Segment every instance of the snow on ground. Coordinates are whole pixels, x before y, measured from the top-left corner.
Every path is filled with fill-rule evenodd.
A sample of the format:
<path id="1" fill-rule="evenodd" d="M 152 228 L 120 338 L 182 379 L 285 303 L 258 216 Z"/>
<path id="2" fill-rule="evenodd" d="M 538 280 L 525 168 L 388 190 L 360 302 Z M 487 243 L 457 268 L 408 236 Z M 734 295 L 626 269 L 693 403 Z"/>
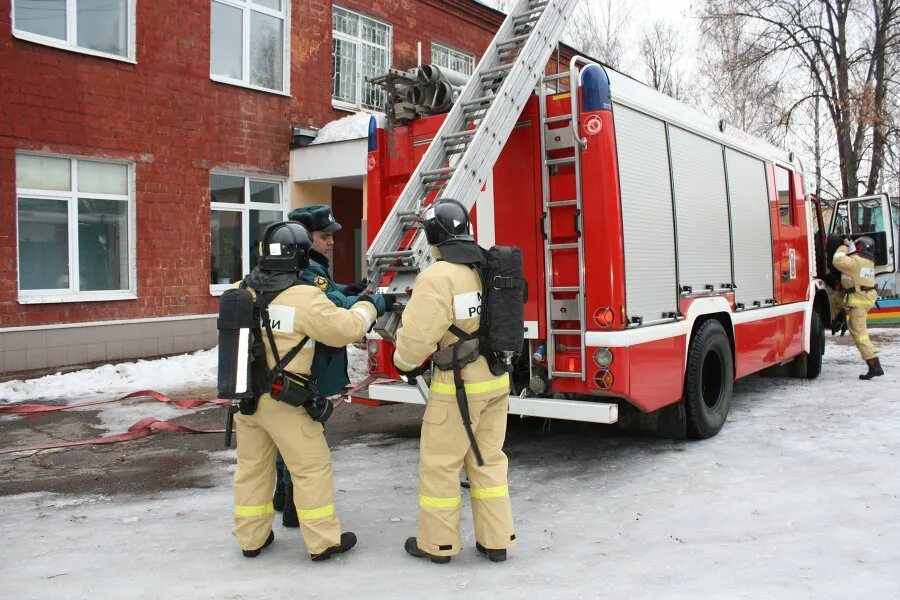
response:
<path id="1" fill-rule="evenodd" d="M 159 359 L 103 365 L 97 368 L 56 374 L 28 380 L 16 380 L 0 383 L 0 404 L 49 401 L 61 404 L 70 404 L 87 401 L 118 398 L 139 390 L 156 390 L 170 397 L 191 389 L 216 387 L 218 348 Z M 127 401 L 88 407 L 85 409 L 98 411 L 99 427 L 110 434 L 123 432 L 141 417 L 152 416 L 165 421 L 184 414 L 185 409 L 158 402 L 133 399 Z M 351 345 L 348 349 L 350 362 L 349 375 L 353 382 L 360 381 L 367 376 L 366 352 Z M 144 406 L 136 409 L 138 402 Z"/>
<path id="2" fill-rule="evenodd" d="M 209 474 L 215 487 L 174 491 L 150 496 L 118 496 L 33 494 L 0 498 L 0 529 L 8 557 L 0 563 L 1 597 L 36 598 L 460 598 L 795 599 L 887 599 L 900 597 L 900 331 L 877 331 L 887 375 L 867 383 L 856 379 L 864 367 L 855 348 L 829 340 L 823 375 L 815 381 L 751 377 L 737 383 L 730 420 L 718 436 L 702 442 L 679 442 L 618 435 L 590 435 L 605 430 L 592 428 L 544 436 L 517 428 L 508 440 L 511 491 L 519 545 L 505 564 L 490 564 L 475 553 L 468 499 L 464 499 L 463 552 L 448 565 L 435 565 L 406 556 L 401 543 L 415 531 L 417 441 L 380 435 L 362 437 L 333 450 L 337 504 L 345 529 L 355 531 L 361 541 L 354 551 L 321 564 L 308 562 L 299 533 L 275 525 L 276 543 L 255 560 L 243 559 L 230 533 L 232 452 L 214 452 Z"/>

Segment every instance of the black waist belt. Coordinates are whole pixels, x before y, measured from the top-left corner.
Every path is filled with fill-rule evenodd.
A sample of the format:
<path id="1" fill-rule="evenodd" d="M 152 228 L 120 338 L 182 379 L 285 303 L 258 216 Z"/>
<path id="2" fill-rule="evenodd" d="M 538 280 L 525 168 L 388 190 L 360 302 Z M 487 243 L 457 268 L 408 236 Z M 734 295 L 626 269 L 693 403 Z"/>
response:
<path id="1" fill-rule="evenodd" d="M 847 292 L 851 293 L 860 292 L 875 291 L 879 288 L 875 287 L 865 286 L 858 286 L 860 287 L 845 288 Z"/>

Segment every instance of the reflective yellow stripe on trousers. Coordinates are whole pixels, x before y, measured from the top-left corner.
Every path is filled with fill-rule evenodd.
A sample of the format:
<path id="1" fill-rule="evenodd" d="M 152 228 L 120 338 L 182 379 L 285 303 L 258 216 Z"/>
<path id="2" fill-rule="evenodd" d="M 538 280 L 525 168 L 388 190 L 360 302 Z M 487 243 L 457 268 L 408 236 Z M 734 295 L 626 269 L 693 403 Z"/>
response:
<path id="1" fill-rule="evenodd" d="M 235 505 L 234 510 L 235 516 L 240 517 L 252 518 L 253 517 L 262 517 L 274 512 L 274 508 L 272 502 L 262 505 Z"/>
<path id="2" fill-rule="evenodd" d="M 501 376 L 487 381 L 474 383 L 465 383 L 464 388 L 467 393 L 474 394 L 496 391 L 509 387 L 509 375 L 505 374 Z M 434 393 L 450 394 L 454 394 L 456 390 L 455 385 L 441 382 L 433 381 L 430 388 Z"/>
<path id="3" fill-rule="evenodd" d="M 312 520 L 324 518 L 331 516 L 335 514 L 335 508 L 333 503 L 326 506 L 312 509 L 298 509 L 297 514 L 299 519 L 304 520 Z"/>
<path id="4" fill-rule="evenodd" d="M 445 498 L 425 496 L 420 494 L 419 497 L 419 502 L 421 507 L 443 509 L 452 509 L 461 505 L 461 496 Z"/>
<path id="5" fill-rule="evenodd" d="M 471 488 L 471 495 L 473 499 L 483 499 L 504 497 L 509 495 L 508 485 L 501 485 L 503 486 L 498 486 L 486 488 Z"/>

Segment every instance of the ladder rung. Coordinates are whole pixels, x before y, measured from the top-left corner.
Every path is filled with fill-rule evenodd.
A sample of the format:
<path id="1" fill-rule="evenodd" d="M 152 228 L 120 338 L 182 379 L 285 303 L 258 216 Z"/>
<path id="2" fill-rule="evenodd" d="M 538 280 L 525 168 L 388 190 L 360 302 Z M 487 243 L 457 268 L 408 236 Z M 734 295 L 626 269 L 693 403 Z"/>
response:
<path id="1" fill-rule="evenodd" d="M 548 3 L 548 0 L 539 0 L 530 2 L 529 6 L 529 10 L 533 10 L 542 9 L 546 7 Z"/>
<path id="2" fill-rule="evenodd" d="M 549 167 L 550 166 L 569 164 L 573 164 L 575 161 L 575 157 L 564 157 L 566 158 L 551 159 L 545 160 L 545 165 Z"/>
<path id="3" fill-rule="evenodd" d="M 562 371 L 552 371 L 551 375 L 552 377 L 567 378 L 580 378 L 585 374 L 580 371 L 576 372 Z"/>
<path id="4" fill-rule="evenodd" d="M 495 77 L 503 73 L 507 73 L 511 69 L 512 65 L 502 65 L 500 66 L 494 67 L 484 70 L 481 74 L 481 78 L 488 78 Z"/>
<path id="5" fill-rule="evenodd" d="M 579 248 L 579 243 L 562 243 L 560 244 L 548 244 L 548 248 L 552 250 L 575 249 Z"/>
<path id="6" fill-rule="evenodd" d="M 460 146 L 445 149 L 445 154 L 449 156 L 465 153 L 469 147 L 468 144 L 465 144 Z"/>
<path id="7" fill-rule="evenodd" d="M 463 131 L 446 134 L 441 138 L 445 141 L 460 138 L 469 137 L 475 134 L 476 130 L 474 129 L 468 129 Z"/>
<path id="8" fill-rule="evenodd" d="M 540 16 L 535 14 L 541 9 L 529 9 L 524 12 L 520 14 L 515 16 L 513 20 L 516 25 L 520 25 L 526 23 L 536 22 Z"/>
<path id="9" fill-rule="evenodd" d="M 451 174 L 455 171 L 455 167 L 444 167 L 446 168 L 433 169 L 435 170 L 422 171 L 420 174 L 421 177 L 430 177 L 434 176 Z"/>
<path id="10" fill-rule="evenodd" d="M 554 286 L 550 288 L 550 292 L 580 292 L 580 287 L 576 286 Z"/>
<path id="11" fill-rule="evenodd" d="M 550 334 L 557 335 L 581 335 L 582 331 L 579 329 L 552 329 Z M 578 319 L 563 319 L 566 320 L 580 320 Z"/>
<path id="12" fill-rule="evenodd" d="M 555 116 L 544 118 L 543 122 L 546 124 L 559 122 L 566 121 L 570 121 L 572 118 L 571 114 L 564 115 Z"/>
<path id="13" fill-rule="evenodd" d="M 467 102 L 463 103 L 463 106 L 466 107 L 489 104 L 493 101 L 496 96 L 492 94 L 476 98 Z"/>
<path id="14" fill-rule="evenodd" d="M 561 73 L 558 73 L 550 76 L 544 77 L 543 82 L 550 82 L 559 80 L 569 78 L 571 72 L 565 72 Z"/>
<path id="15" fill-rule="evenodd" d="M 526 41 L 530 36 L 530 32 L 525 34 L 515 36 L 506 40 L 501 41 L 496 44 L 497 48 L 516 45 L 520 42 Z"/>
<path id="16" fill-rule="evenodd" d="M 550 201 L 546 204 L 551 208 L 556 208 L 570 206 L 576 206 L 578 202 L 577 200 L 564 200 L 562 201 Z"/>
<path id="17" fill-rule="evenodd" d="M 413 256 L 414 252 L 411 250 L 400 250 L 398 251 L 382 253 L 377 253 L 372 255 L 372 259 L 389 258 L 397 258 L 397 259 L 406 257 Z"/>

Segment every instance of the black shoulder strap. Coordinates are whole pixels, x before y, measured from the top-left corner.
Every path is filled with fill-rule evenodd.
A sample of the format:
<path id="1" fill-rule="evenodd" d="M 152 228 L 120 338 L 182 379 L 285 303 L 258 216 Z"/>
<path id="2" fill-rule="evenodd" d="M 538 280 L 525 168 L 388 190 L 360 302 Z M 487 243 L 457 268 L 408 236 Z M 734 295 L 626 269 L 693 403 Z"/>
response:
<path id="1" fill-rule="evenodd" d="M 259 315 L 264 325 L 269 343 L 276 362 L 274 371 L 282 371 L 296 356 L 299 353 L 310 338 L 308 334 L 282 358 L 279 355 L 277 347 L 271 327 L 268 311 L 268 307 L 274 300 L 277 296 L 289 288 L 285 288 L 280 291 L 257 294 L 256 302 L 259 311 Z M 299 281 L 296 285 L 312 285 L 305 282 Z M 242 282 L 241 287 L 246 287 L 246 282 Z M 261 331 L 256 334 L 261 334 Z"/>

